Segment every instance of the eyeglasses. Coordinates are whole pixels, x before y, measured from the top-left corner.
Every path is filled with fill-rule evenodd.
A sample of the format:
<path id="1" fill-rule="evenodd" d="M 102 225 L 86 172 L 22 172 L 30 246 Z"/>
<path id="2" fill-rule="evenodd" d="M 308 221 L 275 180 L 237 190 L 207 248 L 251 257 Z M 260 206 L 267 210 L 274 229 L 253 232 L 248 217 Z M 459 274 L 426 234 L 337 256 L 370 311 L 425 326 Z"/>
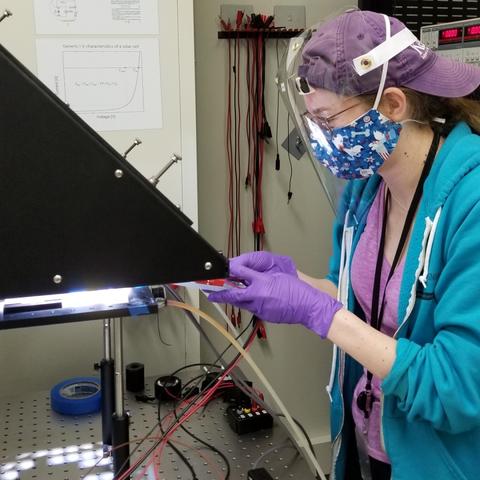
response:
<path id="1" fill-rule="evenodd" d="M 311 121 L 318 125 L 322 129 L 327 131 L 332 134 L 333 128 L 329 122 L 336 119 L 340 115 L 360 105 L 360 102 L 350 106 L 328 117 L 322 117 L 309 113 L 311 112 L 305 111 L 301 116 L 307 118 Z"/>

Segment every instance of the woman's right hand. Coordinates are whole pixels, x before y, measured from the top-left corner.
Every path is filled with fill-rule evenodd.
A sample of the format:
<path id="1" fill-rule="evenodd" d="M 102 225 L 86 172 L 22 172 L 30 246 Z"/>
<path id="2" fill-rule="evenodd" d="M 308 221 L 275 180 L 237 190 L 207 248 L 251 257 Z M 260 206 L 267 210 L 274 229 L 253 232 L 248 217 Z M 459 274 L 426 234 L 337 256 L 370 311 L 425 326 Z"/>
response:
<path id="1" fill-rule="evenodd" d="M 297 270 L 294 262 L 290 257 L 278 255 L 265 251 L 257 251 L 255 252 L 249 252 L 230 259 L 230 268 L 234 270 L 238 267 L 245 267 L 255 271 L 269 274 L 278 273 L 284 273 L 298 278 Z"/>

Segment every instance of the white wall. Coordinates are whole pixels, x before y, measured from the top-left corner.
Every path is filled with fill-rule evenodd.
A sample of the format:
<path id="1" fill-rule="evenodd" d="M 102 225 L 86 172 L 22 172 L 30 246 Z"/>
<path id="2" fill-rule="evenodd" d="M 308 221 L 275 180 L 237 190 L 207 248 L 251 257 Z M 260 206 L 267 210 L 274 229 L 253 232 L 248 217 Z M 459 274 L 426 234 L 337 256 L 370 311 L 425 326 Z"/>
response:
<path id="1" fill-rule="evenodd" d="M 226 84 L 226 41 L 217 40 L 217 21 L 221 0 L 194 0 L 198 171 L 200 233 L 216 247 L 226 250 L 226 168 L 224 139 Z M 305 158 L 298 162 L 294 159 L 293 198 L 289 206 L 286 202 L 289 169 L 286 155 L 283 151 L 281 172 L 274 171 L 275 146 L 271 145 L 266 151 L 264 183 L 264 211 L 267 233 L 265 248 L 294 256 L 300 269 L 310 274 L 321 276 L 326 273 L 330 244 L 331 212 L 311 166 Z M 92 363 L 102 357 L 101 322 L 83 323 L 0 332 L 0 376 L 2 383 L 1 394 L 46 388 L 63 377 L 90 373 Z M 292 414 L 302 422 L 316 443 L 325 442 L 328 436 L 328 400 L 324 390 L 330 366 L 331 346 L 303 328 L 294 326 L 268 326 L 268 343 L 256 343 L 251 351 L 285 402 Z M 199 351 L 195 336 L 183 320 L 162 311 L 162 333 L 174 347 L 166 347 L 158 343 L 155 318 L 126 320 L 126 361 L 143 361 L 147 363 L 147 374 L 159 373 L 195 359 Z M 256 12 L 273 13 L 273 5 L 306 5 L 307 26 L 352 1 L 286 0 L 243 1 L 237 0 L 236 4 L 253 4 Z M 270 42 L 267 49 L 267 66 L 269 85 L 267 89 L 267 114 L 271 127 L 275 129 L 276 92 L 273 81 L 276 68 L 275 43 Z M 33 53 L 33 42 L 26 38 L 18 47 L 22 59 L 31 60 Z M 244 220 L 243 250 L 251 249 L 253 242 L 249 227 L 251 218 Z M 191 27 L 180 25 L 181 50 L 191 41 Z M 19 9 L 20 2 L 0 1 L 0 11 L 7 7 Z M 282 117 L 280 139 L 286 136 L 285 110 L 281 104 Z M 15 27 L 20 36 L 26 28 L 30 33 L 33 28 L 31 15 L 23 28 Z M 242 199 L 244 212 L 250 211 L 250 194 L 246 192 Z M 180 73 L 185 81 L 192 80 L 193 72 L 187 68 Z M 205 361 L 213 359 L 207 347 L 202 346 L 202 356 Z M 184 140 L 195 136 L 191 129 L 182 131 Z M 212 331 L 212 337 L 221 349 L 223 342 Z"/>
<path id="2" fill-rule="evenodd" d="M 142 138 L 143 144 L 129 155 L 129 161 L 147 177 L 157 173 L 170 158 L 171 153 L 178 152 L 184 156 L 184 161 L 167 173 L 158 186 L 174 203 L 183 205 L 183 211 L 197 224 L 195 102 L 193 28 L 193 0 L 169 0 L 161 3 L 159 8 L 161 81 L 162 87 L 163 129 L 157 130 L 102 132 L 103 136 L 122 154 L 136 137 Z M 0 331 L 0 396 L 8 396 L 30 391 L 47 390 L 61 380 L 72 376 L 93 374 L 93 364 L 101 359 L 103 354 L 102 321 L 96 321 Z M 174 346 L 163 345 L 159 339 L 156 316 L 147 316 L 125 319 L 125 363 L 136 361 L 145 363 L 146 375 L 166 374 L 185 364 L 198 361 L 200 353 L 198 333 L 182 313 L 163 310 L 160 314 L 160 329 L 165 340 Z M 31 70 L 36 72 L 35 32 L 33 0 L 0 0 L 0 14 L 8 7 L 14 14 L 0 24 L 0 42 Z M 196 303 L 193 296 L 189 301 Z"/>
<path id="3" fill-rule="evenodd" d="M 227 89 L 227 40 L 217 40 L 217 22 L 221 3 L 253 4 L 255 13 L 273 13 L 273 5 L 306 5 L 307 27 L 344 7 L 352 5 L 351 1 L 288 0 L 240 1 L 232 2 L 195 0 L 195 44 L 196 66 L 198 156 L 199 202 L 199 226 L 201 234 L 212 243 L 226 250 L 227 240 L 227 197 L 225 140 L 225 124 Z M 310 275 L 323 276 L 327 271 L 327 262 L 331 248 L 330 234 L 332 214 L 313 169 L 306 156 L 299 161 L 292 159 L 294 168 L 292 189 L 295 196 L 288 206 L 286 201 L 289 171 L 287 153 L 281 149 L 281 171 L 275 172 L 275 146 L 273 141 L 267 148 L 264 164 L 264 219 L 267 231 L 265 249 L 293 256 L 299 268 Z M 328 381 L 331 356 L 331 345 L 301 327 L 268 325 L 268 343 L 255 343 L 252 350 L 254 356 L 294 416 L 300 420 L 316 443 L 326 445 L 322 450 L 323 466 L 327 468 L 329 452 L 329 402 L 324 388 Z M 276 68 L 275 40 L 269 40 L 267 48 L 267 83 L 266 92 L 267 118 L 274 133 L 275 129 L 276 94 L 274 79 Z M 242 209 L 247 215 L 242 224 L 244 252 L 252 248 L 250 191 L 245 191 L 242 197 Z M 287 130 L 285 110 L 281 104 L 280 143 L 286 138 Z M 213 360 L 213 356 L 207 345 L 202 345 L 202 359 Z M 217 344 L 223 347 L 224 343 L 212 332 Z M 209 305 L 204 304 L 204 308 L 211 312 Z"/>

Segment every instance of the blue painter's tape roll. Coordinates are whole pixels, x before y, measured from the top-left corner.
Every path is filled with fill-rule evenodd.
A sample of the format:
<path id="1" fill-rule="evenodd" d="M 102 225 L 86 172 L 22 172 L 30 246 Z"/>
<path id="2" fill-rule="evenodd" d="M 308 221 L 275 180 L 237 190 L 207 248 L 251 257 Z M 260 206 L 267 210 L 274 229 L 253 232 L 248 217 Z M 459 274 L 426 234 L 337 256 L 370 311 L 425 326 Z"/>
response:
<path id="1" fill-rule="evenodd" d="M 101 395 L 100 380 L 95 377 L 76 377 L 60 382 L 52 388 L 50 393 L 51 403 L 51 407 L 55 412 L 66 415 L 79 415 L 98 412 L 101 408 Z"/>

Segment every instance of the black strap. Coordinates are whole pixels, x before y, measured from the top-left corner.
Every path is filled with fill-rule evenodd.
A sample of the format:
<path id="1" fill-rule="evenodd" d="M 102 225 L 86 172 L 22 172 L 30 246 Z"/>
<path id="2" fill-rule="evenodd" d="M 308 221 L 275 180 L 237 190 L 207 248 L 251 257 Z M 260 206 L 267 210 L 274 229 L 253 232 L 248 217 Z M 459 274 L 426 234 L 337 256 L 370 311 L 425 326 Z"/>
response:
<path id="1" fill-rule="evenodd" d="M 402 253 L 419 204 L 423 193 L 423 187 L 425 180 L 429 173 L 438 149 L 440 138 L 440 130 L 434 130 L 434 136 L 419 180 L 407 214 L 403 228 L 397 248 L 383 292 L 381 305 L 379 305 L 381 273 L 384 255 L 385 238 L 389 204 L 390 202 L 390 192 L 387 190 L 383 215 L 382 229 L 376 264 L 374 282 L 372 294 L 371 319 L 371 326 L 379 331 L 381 330 L 383 319 L 387 286 L 393 275 Z M 367 371 L 367 379 L 366 390 L 371 390 L 371 382 L 373 375 L 370 371 Z"/>

